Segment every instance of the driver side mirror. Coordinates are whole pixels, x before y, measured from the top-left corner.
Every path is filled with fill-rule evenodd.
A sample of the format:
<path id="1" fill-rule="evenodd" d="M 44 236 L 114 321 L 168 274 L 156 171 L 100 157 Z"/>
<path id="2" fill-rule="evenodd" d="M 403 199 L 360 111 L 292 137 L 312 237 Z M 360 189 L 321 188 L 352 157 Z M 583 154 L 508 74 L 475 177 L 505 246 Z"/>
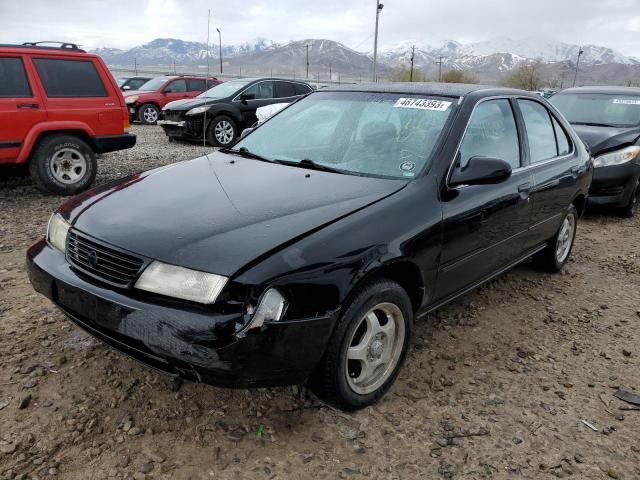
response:
<path id="1" fill-rule="evenodd" d="M 455 170 L 451 176 L 449 184 L 452 187 L 463 185 L 477 185 L 496 184 L 507 180 L 511 176 L 512 170 L 511 166 L 504 160 L 497 158 L 481 156 L 473 156 L 463 169 Z"/>
<path id="2" fill-rule="evenodd" d="M 127 85 L 122 88 L 124 91 L 131 90 L 131 87 L 128 85 Z"/>
<path id="3" fill-rule="evenodd" d="M 244 93 L 240 95 L 240 100 L 243 101 L 251 100 L 255 99 L 255 94 L 249 93 Z"/>

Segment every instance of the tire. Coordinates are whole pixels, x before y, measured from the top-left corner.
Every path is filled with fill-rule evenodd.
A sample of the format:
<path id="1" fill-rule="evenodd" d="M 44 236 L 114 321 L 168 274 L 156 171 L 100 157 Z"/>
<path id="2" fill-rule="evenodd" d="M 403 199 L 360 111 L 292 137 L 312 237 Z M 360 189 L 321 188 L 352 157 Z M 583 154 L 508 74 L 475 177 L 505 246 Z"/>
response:
<path id="1" fill-rule="evenodd" d="M 558 231 L 543 250 L 534 256 L 534 261 L 538 268 L 551 273 L 559 272 L 567 262 L 570 256 L 573 246 L 577 230 L 578 214 L 574 205 L 572 203 L 567 210 Z M 571 229 L 567 233 L 567 221 Z M 560 241 L 563 244 L 561 249 Z"/>
<path id="2" fill-rule="evenodd" d="M 238 128 L 235 122 L 231 117 L 224 115 L 218 115 L 210 121 L 207 131 L 207 141 L 212 145 L 218 147 L 226 147 L 233 144 L 238 135 Z"/>
<path id="3" fill-rule="evenodd" d="M 640 206 L 640 180 L 639 180 L 635 190 L 631 196 L 630 200 L 627 206 L 623 207 L 621 211 L 622 216 L 629 218 L 633 218 L 637 213 Z"/>
<path id="4" fill-rule="evenodd" d="M 137 113 L 137 117 L 140 122 L 145 125 L 154 125 L 159 118 L 160 112 L 159 108 L 155 104 L 147 103 L 149 104 L 144 104 L 139 107 Z"/>
<path id="5" fill-rule="evenodd" d="M 310 384 L 311 389 L 320 399 L 333 406 L 348 411 L 357 410 L 376 403 L 393 384 L 405 359 L 413 328 L 413 311 L 410 299 L 405 290 L 397 283 L 384 278 L 379 278 L 365 283 L 357 289 L 341 313 L 327 346 L 324 356 L 311 377 Z M 388 322 L 394 322 L 395 336 L 391 336 Z M 365 364 L 374 365 L 382 360 L 380 364 L 372 369 L 366 369 Z M 377 336 L 371 334 L 376 332 L 377 327 L 387 330 L 378 330 Z M 389 313 L 395 321 L 384 315 Z M 368 360 L 354 359 L 361 356 Z M 369 318 L 373 314 L 373 321 Z"/>
<path id="6" fill-rule="evenodd" d="M 29 169 L 31 177 L 38 189 L 42 191 L 64 196 L 76 194 L 86 189 L 94 182 L 97 171 L 96 155 L 92 148 L 83 140 L 74 135 L 58 134 L 46 137 L 38 142 L 32 153 L 29 163 Z"/>

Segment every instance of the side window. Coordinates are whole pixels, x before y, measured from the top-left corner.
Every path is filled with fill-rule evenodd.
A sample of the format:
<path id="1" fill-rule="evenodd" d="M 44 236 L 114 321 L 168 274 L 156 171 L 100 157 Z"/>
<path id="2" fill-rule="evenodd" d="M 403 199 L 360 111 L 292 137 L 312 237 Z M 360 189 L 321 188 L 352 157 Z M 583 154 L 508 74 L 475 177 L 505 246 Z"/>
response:
<path id="1" fill-rule="evenodd" d="M 311 88 L 305 85 L 298 83 L 293 83 L 296 96 L 297 95 L 305 95 L 311 92 L 312 90 Z"/>
<path id="2" fill-rule="evenodd" d="M 206 88 L 209 89 L 219 84 L 219 82 L 212 80 L 206 80 Z"/>
<path id="3" fill-rule="evenodd" d="M 269 99 L 274 98 L 273 86 L 273 82 L 269 81 L 264 81 L 253 85 L 247 89 L 244 93 L 249 94 L 253 94 L 255 99 Z"/>
<path id="4" fill-rule="evenodd" d="M 52 58 L 34 58 L 33 61 L 46 93 L 48 97 L 106 97 L 107 95 L 104 85 L 92 61 L 90 60 L 76 60 Z"/>
<path id="5" fill-rule="evenodd" d="M 296 95 L 294 87 L 292 83 L 288 82 L 280 81 L 276 81 L 275 83 L 277 98 L 281 98 L 292 97 Z"/>
<path id="6" fill-rule="evenodd" d="M 147 79 L 133 79 L 128 82 L 127 85 L 131 87 L 132 90 L 136 90 L 140 87 L 145 83 L 147 82 Z"/>
<path id="7" fill-rule="evenodd" d="M 169 85 L 163 90 L 167 93 L 177 93 L 186 92 L 187 90 L 187 84 L 185 79 L 180 79 L 170 82 Z"/>
<path id="8" fill-rule="evenodd" d="M 569 140 L 566 132 L 555 118 L 552 117 L 553 124 L 556 136 L 558 155 L 566 155 L 570 153 L 571 149 L 571 144 Z"/>
<path id="9" fill-rule="evenodd" d="M 205 86 L 206 84 L 205 79 L 191 79 L 189 80 L 188 81 L 188 87 L 189 91 L 203 91 L 207 88 Z"/>
<path id="10" fill-rule="evenodd" d="M 548 110 L 542 105 L 534 101 L 521 99 L 517 101 L 523 117 L 529 145 L 530 156 L 530 160 L 532 164 L 552 158 L 557 156 L 557 150 L 554 130 Z"/>
<path id="11" fill-rule="evenodd" d="M 7 57 L 0 57 L 0 97 L 31 97 L 32 93 L 30 87 L 25 71 L 23 62 L 21 58 Z"/>
<path id="12" fill-rule="evenodd" d="M 511 106 L 507 99 L 485 101 L 477 105 L 471 117 L 464 137 L 460 147 L 458 162 L 455 166 L 461 170 L 465 168 L 472 157 L 482 156 L 502 159 L 511 165 L 513 169 L 521 167 L 518 134 L 515 120 Z"/>

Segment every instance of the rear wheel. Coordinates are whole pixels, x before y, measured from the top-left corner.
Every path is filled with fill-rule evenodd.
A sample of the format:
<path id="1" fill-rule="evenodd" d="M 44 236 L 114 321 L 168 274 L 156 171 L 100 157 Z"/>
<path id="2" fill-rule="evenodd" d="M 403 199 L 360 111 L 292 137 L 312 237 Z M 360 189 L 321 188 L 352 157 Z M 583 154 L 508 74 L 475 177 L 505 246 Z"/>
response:
<path id="1" fill-rule="evenodd" d="M 40 141 L 33 151 L 29 165 L 30 174 L 37 187 L 41 190 L 60 195 L 72 195 L 82 191 L 89 187 L 95 179 L 97 168 L 96 155 L 90 146 L 84 141 L 76 136 L 60 134 L 49 136 Z"/>
<path id="2" fill-rule="evenodd" d="M 238 130 L 236 124 L 233 119 L 225 115 L 219 115 L 212 119 L 209 125 L 207 133 L 207 139 L 210 144 L 219 147 L 226 147 L 233 143 L 237 135 Z"/>
<path id="3" fill-rule="evenodd" d="M 640 178 L 627 206 L 623 207 L 621 210 L 622 215 L 628 218 L 634 217 L 638 211 L 640 203 Z"/>
<path id="4" fill-rule="evenodd" d="M 573 203 L 567 210 L 557 233 L 544 249 L 534 257 L 535 263 L 543 270 L 554 273 L 560 271 L 567 262 L 573 246 L 577 229 L 578 213 Z"/>
<path id="5" fill-rule="evenodd" d="M 152 104 L 144 104 L 138 108 L 138 120 L 142 123 L 146 125 L 151 125 L 156 124 L 159 117 L 160 111 L 156 105 Z"/>
<path id="6" fill-rule="evenodd" d="M 356 410 L 377 402 L 386 392 L 394 382 L 406 355 L 412 331 L 413 313 L 409 297 L 400 285 L 387 279 L 378 279 L 361 286 L 340 317 L 327 347 L 326 353 L 311 379 L 310 386 L 319 398 L 336 407 L 346 410 Z"/>

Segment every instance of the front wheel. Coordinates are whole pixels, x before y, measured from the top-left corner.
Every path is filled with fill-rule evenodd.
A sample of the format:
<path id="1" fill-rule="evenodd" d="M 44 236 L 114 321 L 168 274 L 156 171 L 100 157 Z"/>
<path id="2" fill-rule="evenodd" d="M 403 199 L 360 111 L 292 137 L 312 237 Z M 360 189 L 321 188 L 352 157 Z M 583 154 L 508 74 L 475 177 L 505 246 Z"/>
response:
<path id="1" fill-rule="evenodd" d="M 152 104 L 144 104 L 139 107 L 137 115 L 138 115 L 138 119 L 142 124 L 149 125 L 155 125 L 159 117 L 160 111 L 156 105 Z"/>
<path id="2" fill-rule="evenodd" d="M 220 115 L 213 118 L 210 123 L 207 134 L 207 139 L 210 144 L 219 147 L 226 147 L 233 143 L 237 135 L 238 130 L 236 124 L 233 119 L 225 115 Z"/>
<path id="3" fill-rule="evenodd" d="M 324 356 L 312 377 L 310 387 L 319 398 L 336 407 L 345 410 L 356 410 L 374 404 L 382 397 L 395 381 L 407 352 L 413 327 L 413 312 L 411 302 L 405 290 L 398 283 L 385 279 L 378 279 L 367 283 L 359 288 L 340 316 Z"/>
<path id="4" fill-rule="evenodd" d="M 636 214 L 640 205 L 640 181 L 639 179 L 635 189 L 631 196 L 630 200 L 627 206 L 623 207 L 621 210 L 622 215 L 627 218 L 633 218 Z"/>
<path id="5" fill-rule="evenodd" d="M 567 210 L 557 233 L 544 249 L 534 257 L 534 261 L 541 269 L 552 273 L 559 272 L 567 262 L 573 247 L 577 229 L 578 213 L 573 203 Z"/>
<path id="6" fill-rule="evenodd" d="M 72 195 L 87 189 L 95 180 L 97 169 L 96 155 L 90 146 L 83 140 L 73 135 L 59 134 L 46 137 L 39 142 L 32 153 L 29 163 L 30 174 L 35 184 L 40 190 L 60 195 Z"/>

